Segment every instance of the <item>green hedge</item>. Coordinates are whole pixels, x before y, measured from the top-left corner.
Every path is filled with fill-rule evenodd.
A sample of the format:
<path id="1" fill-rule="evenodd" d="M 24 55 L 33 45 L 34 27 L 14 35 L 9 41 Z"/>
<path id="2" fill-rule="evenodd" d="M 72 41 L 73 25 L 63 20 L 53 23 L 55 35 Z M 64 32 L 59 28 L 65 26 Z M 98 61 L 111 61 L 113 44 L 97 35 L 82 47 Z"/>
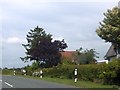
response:
<path id="1" fill-rule="evenodd" d="M 60 77 L 64 78 L 73 79 L 74 77 L 74 69 L 77 68 L 78 70 L 78 79 L 81 80 L 85 80 L 96 81 L 98 79 L 99 75 L 98 74 L 100 73 L 99 69 L 100 65 L 92 64 L 90 65 L 78 65 L 80 66 L 76 65 L 63 65 L 51 68 L 44 69 L 44 75 L 46 76 L 55 77 L 62 78 Z"/>
<path id="2" fill-rule="evenodd" d="M 43 74 L 46 78 L 46 76 L 53 78 L 55 77 L 63 79 L 65 78 L 70 79 L 74 79 L 74 69 L 77 68 L 78 70 L 78 80 L 83 80 L 97 82 L 105 84 L 107 84 L 120 85 L 120 59 L 116 60 L 112 60 L 114 61 L 107 63 L 109 64 L 91 64 L 83 65 L 67 64 L 59 64 L 59 65 L 52 68 L 47 68 L 43 69 Z M 36 70 L 33 70 L 33 68 L 29 66 L 27 68 L 26 66 L 27 74 L 28 75 L 32 75 L 32 73 L 36 71 L 39 72 L 40 70 L 40 68 Z M 19 73 L 20 75 L 20 72 L 16 72 Z"/>
<path id="3" fill-rule="evenodd" d="M 3 69 L 2 72 L 2 74 L 7 75 L 13 75 L 14 74 L 13 70 L 7 69 Z"/>
<path id="4" fill-rule="evenodd" d="M 14 70 L 12 69 L 3 69 L 2 72 L 2 74 L 7 75 L 14 75 Z M 15 69 L 15 75 L 22 75 L 22 74 L 21 70 L 19 70 Z"/>
<path id="5" fill-rule="evenodd" d="M 110 63 L 106 65 L 103 65 L 101 69 L 101 73 L 99 75 L 100 80 L 101 79 L 104 84 L 112 84 L 119 85 L 120 87 L 120 60 L 119 59 L 117 60 L 113 60 L 112 62 L 108 62 Z"/>
<path id="6" fill-rule="evenodd" d="M 78 80 L 87 80 L 95 82 L 99 82 L 105 84 L 111 84 L 120 85 L 120 60 L 114 60 L 111 62 L 108 63 L 110 64 L 97 64 L 81 65 L 64 65 L 66 64 L 55 66 L 57 67 L 43 69 L 44 75 L 45 76 L 53 77 L 64 78 L 73 79 L 74 77 L 74 69 L 77 68 L 78 68 Z"/>
<path id="7" fill-rule="evenodd" d="M 58 65 L 58 66 L 51 68 L 47 68 L 43 70 L 44 74 L 44 76 L 56 77 L 61 78 L 67 78 L 72 79 L 73 77 L 73 71 L 72 73 L 73 69 L 73 66 L 69 65 L 71 66 L 67 65 L 68 66 L 64 65 Z"/>

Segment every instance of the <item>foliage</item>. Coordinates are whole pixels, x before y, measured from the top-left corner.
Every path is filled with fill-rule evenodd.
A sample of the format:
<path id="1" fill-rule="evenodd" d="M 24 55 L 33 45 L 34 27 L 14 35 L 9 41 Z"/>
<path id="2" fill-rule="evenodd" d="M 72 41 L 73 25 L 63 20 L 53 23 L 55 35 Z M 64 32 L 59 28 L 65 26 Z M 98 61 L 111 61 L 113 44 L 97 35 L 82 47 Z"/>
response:
<path id="1" fill-rule="evenodd" d="M 29 30 L 31 31 L 27 33 L 29 34 L 25 35 L 28 37 L 26 37 L 28 44 L 22 44 L 26 50 L 26 57 L 23 58 L 21 57 L 22 60 L 26 62 L 26 61 L 30 60 L 30 61 L 34 60 L 40 63 L 42 67 L 50 67 L 55 66 L 59 63 L 61 62 L 61 56 L 60 52 L 64 51 L 62 50 L 66 48 L 67 48 L 67 44 L 64 41 L 64 39 L 61 41 L 58 40 L 52 41 L 52 35 L 50 34 L 46 34 L 46 33 L 43 28 L 39 28 L 38 26 L 33 30 Z"/>
<path id="2" fill-rule="evenodd" d="M 115 84 L 120 86 L 120 60 L 118 59 L 117 61 L 116 59 L 114 60 L 111 62 L 110 61 L 108 65 L 103 65 L 101 69 L 101 74 L 100 72 L 99 78 L 101 78 L 102 79 L 104 84 Z"/>
<path id="3" fill-rule="evenodd" d="M 74 70 L 73 66 L 69 65 L 59 65 L 56 67 L 43 69 L 44 74 L 45 76 L 49 76 L 53 78 L 55 77 L 59 78 L 63 78 L 61 79 L 65 78 L 72 79 L 73 77 L 73 70 Z M 71 73 L 71 71 L 72 71 L 72 72 Z"/>
<path id="4" fill-rule="evenodd" d="M 38 62 L 33 62 L 31 68 L 33 70 L 37 69 L 40 65 L 40 63 Z"/>
<path id="5" fill-rule="evenodd" d="M 69 59 L 63 58 L 62 60 L 62 64 L 71 65 L 76 65 L 76 62 L 72 61 Z"/>
<path id="6" fill-rule="evenodd" d="M 94 81 L 94 79 L 97 79 L 98 75 L 98 67 L 96 67 L 93 65 L 61 65 L 63 66 L 59 66 L 52 68 L 48 68 L 44 69 L 44 72 L 45 76 L 55 77 L 62 78 L 60 77 L 64 78 L 73 79 L 74 77 L 74 69 L 77 68 L 78 70 L 78 79 L 81 80 L 87 80 Z"/>
<path id="7" fill-rule="evenodd" d="M 38 68 L 40 65 L 40 63 L 36 61 L 34 61 L 31 66 L 27 65 L 26 67 L 23 67 L 27 70 L 33 71 L 37 69 L 38 69 Z"/>
<path id="8" fill-rule="evenodd" d="M 100 21 L 100 26 L 99 27 L 96 31 L 99 37 L 100 37 L 106 41 L 107 42 L 112 42 L 114 44 L 119 46 L 120 44 L 120 9 L 118 7 L 114 7 L 112 10 L 108 9 L 106 13 L 104 13 L 105 18 L 104 19 L 101 23 Z"/>
<path id="9" fill-rule="evenodd" d="M 109 8 L 106 13 L 104 13 L 105 18 L 104 19 L 101 23 L 100 21 L 100 25 L 99 27 L 96 31 L 99 37 L 100 37 L 106 41 L 107 42 L 111 42 L 114 46 L 116 48 L 114 48 L 117 54 L 119 53 L 120 43 L 120 8 L 116 7 L 114 7 L 114 8 L 110 10 Z M 103 65 L 101 72 L 101 75 L 100 73 L 99 78 L 101 78 L 106 85 L 106 83 L 109 84 L 107 83 L 111 84 L 115 84 L 120 85 L 120 60 L 114 60 L 107 65 Z"/>
<path id="10" fill-rule="evenodd" d="M 6 68 L 2 70 L 2 74 L 5 75 L 13 75 L 14 74 L 13 70 L 11 70 Z"/>
<path id="11" fill-rule="evenodd" d="M 70 65 L 62 64 L 64 65 L 59 65 L 56 67 L 43 69 L 44 75 L 44 76 L 48 76 L 53 78 L 55 77 L 65 79 L 63 78 L 72 79 L 74 78 L 74 69 L 77 68 L 78 70 L 78 80 L 92 81 L 94 82 L 106 84 L 119 85 L 120 87 L 120 60 L 115 60 L 111 62 L 110 62 L 107 64 L 95 64 L 79 65 Z"/>
<path id="12" fill-rule="evenodd" d="M 95 54 L 99 54 L 97 53 L 96 53 L 95 49 L 93 49 L 87 50 L 89 49 L 84 50 L 81 48 L 76 50 L 76 56 L 75 54 L 76 58 L 76 59 L 78 62 L 76 63 L 81 64 L 86 64 L 95 63 L 96 59 L 95 58 L 99 57 Z"/>

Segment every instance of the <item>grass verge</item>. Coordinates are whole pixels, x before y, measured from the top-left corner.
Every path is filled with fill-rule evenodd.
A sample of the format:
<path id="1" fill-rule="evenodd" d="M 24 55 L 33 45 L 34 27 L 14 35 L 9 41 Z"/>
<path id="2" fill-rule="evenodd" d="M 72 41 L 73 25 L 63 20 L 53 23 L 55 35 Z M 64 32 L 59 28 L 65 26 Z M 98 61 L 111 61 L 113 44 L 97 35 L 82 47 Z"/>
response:
<path id="1" fill-rule="evenodd" d="M 35 79 L 48 81 L 53 82 L 64 84 L 73 86 L 83 88 L 111 88 L 114 86 L 110 85 L 105 85 L 98 83 L 96 83 L 88 81 L 80 81 L 80 80 L 76 83 L 75 84 L 73 79 L 65 79 L 55 78 L 47 77 L 43 77 L 42 79 L 39 77 L 28 76 L 20 75 L 16 75 L 18 76 L 22 76 L 23 77 Z M 13 71 L 7 70 L 5 70 L 1 73 L 4 75 L 13 75 Z"/>
<path id="2" fill-rule="evenodd" d="M 66 85 L 71 85 L 71 86 L 80 87 L 80 88 L 112 88 L 113 87 L 112 85 L 104 85 L 99 83 L 90 82 L 90 81 L 79 81 L 76 83 L 74 82 L 74 80 L 71 79 L 50 78 L 50 77 L 44 77 L 41 79 L 40 77 L 33 77 L 33 76 L 22 76 L 22 77 L 26 77 L 26 78 L 38 79 L 38 80 L 45 80 L 45 81 L 56 82 L 56 83 L 66 84 Z M 21 76 L 21 75 L 20 75 Z"/>

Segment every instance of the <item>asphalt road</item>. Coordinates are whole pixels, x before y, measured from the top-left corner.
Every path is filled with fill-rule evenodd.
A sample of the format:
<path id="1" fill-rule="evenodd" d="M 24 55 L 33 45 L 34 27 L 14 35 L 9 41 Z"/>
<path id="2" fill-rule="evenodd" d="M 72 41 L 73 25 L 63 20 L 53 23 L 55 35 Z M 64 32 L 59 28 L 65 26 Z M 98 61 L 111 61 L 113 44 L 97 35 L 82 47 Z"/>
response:
<path id="1" fill-rule="evenodd" d="M 75 88 L 75 87 L 67 85 L 55 83 L 46 81 L 33 79 L 27 78 L 16 76 L 4 76 L 6 75 L 2 76 L 2 79 L 0 79 L 0 83 L 2 83 L 2 88 Z"/>

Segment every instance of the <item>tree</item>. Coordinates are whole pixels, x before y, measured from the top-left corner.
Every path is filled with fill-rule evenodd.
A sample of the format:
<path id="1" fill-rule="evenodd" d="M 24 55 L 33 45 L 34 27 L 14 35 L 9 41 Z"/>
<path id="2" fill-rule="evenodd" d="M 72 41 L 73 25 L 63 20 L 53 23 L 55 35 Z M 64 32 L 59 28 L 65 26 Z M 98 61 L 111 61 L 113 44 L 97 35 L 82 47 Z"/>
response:
<path id="1" fill-rule="evenodd" d="M 30 60 L 30 61 L 34 60 L 38 63 L 40 63 L 42 67 L 50 67 L 55 66 L 59 63 L 61 62 L 61 56 L 60 52 L 64 50 L 63 49 L 67 48 L 67 44 L 65 43 L 64 38 L 62 41 L 58 40 L 52 41 L 52 39 L 53 39 L 51 34 L 47 34 L 44 30 L 43 28 L 39 28 L 38 26 L 33 30 L 29 30 L 31 31 L 27 33 L 29 34 L 25 35 L 28 37 L 26 37 L 28 44 L 22 44 L 26 50 L 26 56 L 23 58 L 21 57 L 22 60 L 26 62 L 26 61 Z"/>
<path id="2" fill-rule="evenodd" d="M 96 31 L 99 37 L 101 37 L 103 39 L 107 42 L 111 42 L 116 48 L 117 51 L 119 47 L 120 49 L 120 8 L 116 7 L 115 7 L 111 10 L 108 9 L 106 13 L 104 13 L 105 18 L 104 19 L 101 23 L 100 21 L 100 26 L 99 27 Z"/>
<path id="3" fill-rule="evenodd" d="M 81 64 L 86 64 L 95 63 L 96 59 L 97 58 L 99 57 L 95 54 L 99 54 L 94 50 L 96 49 L 92 49 L 88 50 L 89 49 L 84 50 L 81 48 L 79 49 L 77 49 L 76 52 L 76 58 L 78 62 L 76 63 Z"/>

